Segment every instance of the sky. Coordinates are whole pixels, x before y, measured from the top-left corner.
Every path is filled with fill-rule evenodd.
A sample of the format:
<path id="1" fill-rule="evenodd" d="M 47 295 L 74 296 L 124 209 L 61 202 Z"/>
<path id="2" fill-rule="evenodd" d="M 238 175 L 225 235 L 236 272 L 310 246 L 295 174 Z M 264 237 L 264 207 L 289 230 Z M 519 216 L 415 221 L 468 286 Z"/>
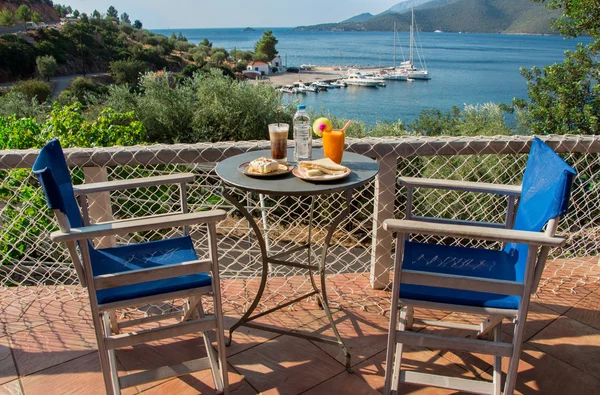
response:
<path id="1" fill-rule="evenodd" d="M 364 12 L 376 14 L 386 10 L 402 0 L 208 0 L 94 0 L 55 0 L 55 3 L 69 5 L 74 9 L 91 14 L 95 9 L 104 14 L 111 4 L 121 13 L 127 12 L 132 20 L 138 19 L 143 22 L 144 27 L 149 29 L 170 28 L 207 28 L 230 27 L 291 27 L 341 21 Z"/>

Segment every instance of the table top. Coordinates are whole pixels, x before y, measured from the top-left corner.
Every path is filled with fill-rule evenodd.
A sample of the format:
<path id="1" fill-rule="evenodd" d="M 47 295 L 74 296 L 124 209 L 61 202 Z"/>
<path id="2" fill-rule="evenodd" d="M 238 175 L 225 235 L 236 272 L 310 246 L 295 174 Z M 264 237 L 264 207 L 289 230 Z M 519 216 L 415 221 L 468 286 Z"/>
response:
<path id="1" fill-rule="evenodd" d="M 291 173 L 279 176 L 269 177 L 253 177 L 245 175 L 238 169 L 240 165 L 260 157 L 271 157 L 271 150 L 249 152 L 231 157 L 218 163 L 215 170 L 218 176 L 228 185 L 247 191 L 279 196 L 309 196 L 333 193 L 356 188 L 366 183 L 375 177 L 379 171 L 379 164 L 374 160 L 363 155 L 349 152 L 344 152 L 342 164 L 352 171 L 348 176 L 342 179 L 323 182 L 306 181 L 296 177 Z M 312 159 L 324 158 L 323 149 L 312 149 Z M 293 159 L 293 149 L 288 149 L 288 162 L 293 165 L 298 165 Z"/>

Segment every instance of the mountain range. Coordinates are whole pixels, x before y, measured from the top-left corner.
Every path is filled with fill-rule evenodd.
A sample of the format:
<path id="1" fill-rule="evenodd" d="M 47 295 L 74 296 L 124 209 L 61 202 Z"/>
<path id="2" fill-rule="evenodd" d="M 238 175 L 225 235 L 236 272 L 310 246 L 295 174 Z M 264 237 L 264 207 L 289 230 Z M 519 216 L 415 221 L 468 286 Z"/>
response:
<path id="1" fill-rule="evenodd" d="M 551 22 L 560 15 L 560 10 L 550 10 L 542 4 L 524 0 L 404 0 L 378 15 L 364 13 L 338 23 L 329 23 L 310 26 L 299 26 L 296 30 L 362 31 L 392 31 L 395 23 L 398 31 L 408 31 L 411 23 L 411 9 L 414 9 L 415 18 L 420 31 L 431 32 L 438 30 L 445 32 L 525 34 L 556 34 L 555 30 L 551 26 Z"/>

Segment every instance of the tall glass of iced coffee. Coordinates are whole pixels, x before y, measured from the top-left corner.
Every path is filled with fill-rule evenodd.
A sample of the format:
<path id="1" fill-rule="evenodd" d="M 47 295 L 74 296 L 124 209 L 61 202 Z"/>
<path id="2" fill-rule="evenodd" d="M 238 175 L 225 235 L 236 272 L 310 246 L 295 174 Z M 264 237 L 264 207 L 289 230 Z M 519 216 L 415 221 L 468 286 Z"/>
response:
<path id="1" fill-rule="evenodd" d="M 287 141 L 289 130 L 289 124 L 283 123 L 277 123 L 273 124 L 268 124 L 271 147 L 272 158 L 281 162 L 287 162 Z"/>

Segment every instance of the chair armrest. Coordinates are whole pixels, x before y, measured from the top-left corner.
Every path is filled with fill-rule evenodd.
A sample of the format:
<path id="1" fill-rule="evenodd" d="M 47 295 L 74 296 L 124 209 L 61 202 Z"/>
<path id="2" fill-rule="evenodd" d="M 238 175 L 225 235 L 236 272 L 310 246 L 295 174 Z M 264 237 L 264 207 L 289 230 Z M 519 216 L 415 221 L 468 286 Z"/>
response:
<path id="1" fill-rule="evenodd" d="M 227 214 L 224 210 L 213 210 L 209 211 L 146 217 L 123 221 L 91 225 L 79 228 L 73 228 L 68 232 L 59 231 L 51 233 L 50 237 L 54 241 L 61 242 L 90 239 L 106 236 L 115 235 L 119 235 L 137 232 L 186 226 L 202 223 L 218 222 L 226 218 Z"/>
<path id="2" fill-rule="evenodd" d="M 195 178 L 195 174 L 191 173 L 180 173 L 178 174 L 130 179 L 101 182 L 86 184 L 74 185 L 73 188 L 75 196 L 86 195 L 92 193 L 138 188 L 170 184 L 185 183 L 193 181 Z"/>
<path id="3" fill-rule="evenodd" d="M 398 177 L 398 184 L 405 186 L 461 191 L 487 193 L 514 196 L 520 196 L 521 192 L 521 186 L 505 185 L 500 184 L 486 183 L 463 181 L 425 178 L 405 177 Z"/>
<path id="4" fill-rule="evenodd" d="M 384 229 L 393 232 L 410 234 L 413 233 L 417 234 L 441 236 L 447 237 L 475 239 L 538 245 L 553 247 L 558 247 L 562 246 L 566 243 L 566 239 L 562 237 L 550 237 L 541 232 L 536 232 L 506 229 L 491 228 L 475 226 L 461 225 L 446 225 L 440 226 L 439 224 L 409 220 L 389 219 L 384 221 Z"/>

